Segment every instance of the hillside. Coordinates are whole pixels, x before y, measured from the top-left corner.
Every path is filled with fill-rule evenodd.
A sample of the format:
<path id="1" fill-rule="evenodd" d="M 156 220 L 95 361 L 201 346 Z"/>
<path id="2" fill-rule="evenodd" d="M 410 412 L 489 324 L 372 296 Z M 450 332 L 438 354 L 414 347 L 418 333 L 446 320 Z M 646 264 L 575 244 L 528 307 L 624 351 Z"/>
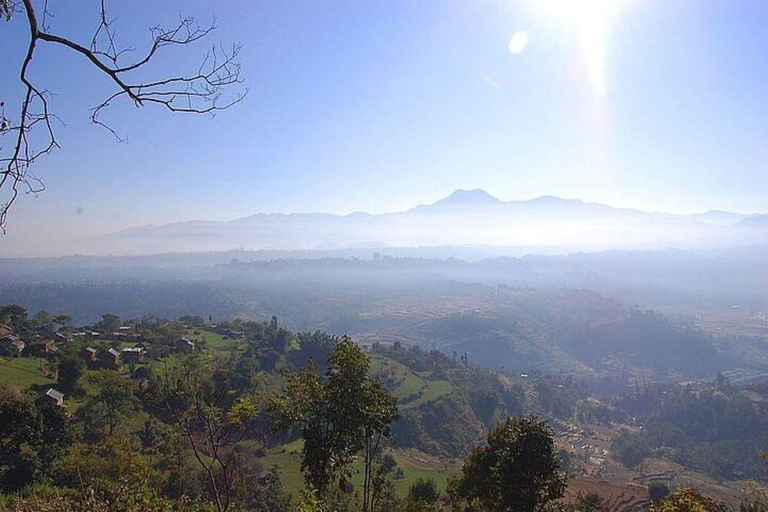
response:
<path id="1" fill-rule="evenodd" d="M 766 447 L 760 433 L 768 429 L 768 387 L 764 384 L 735 384 L 721 374 L 713 381 L 702 380 L 684 385 L 639 380 L 605 379 L 598 384 L 541 372 L 519 373 L 492 370 L 472 363 L 465 354 L 449 354 L 396 344 L 373 343 L 368 350 L 371 371 L 397 399 L 401 417 L 394 425 L 384 453 L 391 457 L 390 475 L 396 492 L 403 495 L 417 478 L 433 478 L 444 492 L 447 477 L 461 468 L 463 458 L 482 443 L 490 428 L 511 415 L 534 414 L 547 418 L 556 435 L 556 442 L 565 468 L 571 476 L 569 497 L 588 489 L 601 494 L 615 511 L 647 505 L 647 486 L 656 481 L 672 487 L 692 483 L 734 505 L 746 494 L 746 479 L 765 480 L 758 453 Z M 268 323 L 235 321 L 208 327 L 202 318 L 187 316 L 180 321 L 132 320 L 124 323 L 126 336 L 119 340 L 98 340 L 113 317 L 106 315 L 98 325 L 84 326 L 86 339 L 62 347 L 61 353 L 35 358 L 11 358 L 3 361 L 3 380 L 35 396 L 52 386 L 58 361 L 79 354 L 87 344 L 100 349 L 150 347 L 145 360 L 124 365 L 118 371 L 86 367 L 79 391 L 64 399 L 75 423 L 87 433 L 79 450 L 108 437 L 98 404 L 105 396 L 105 386 L 125 387 L 136 402 L 116 417 L 119 434 L 146 443 L 149 435 L 155 442 L 174 431 L 162 404 L 163 375 L 191 368 L 188 364 L 214 366 L 230 391 L 255 393 L 265 399 L 265 390 L 280 391 L 286 371 L 301 369 L 311 360 L 320 365 L 334 345 L 336 339 L 322 333 L 294 333 L 278 325 L 277 318 Z M 279 475 L 280 487 L 296 496 L 303 486 L 300 471 L 301 444 L 296 431 L 274 436 L 266 410 L 262 409 L 253 435 L 244 439 L 235 452 L 253 459 L 247 463 L 253 481 L 268 482 L 271 474 Z M 135 454 L 141 464 L 153 464 L 154 448 L 147 444 Z M 46 325 L 31 323 L 21 333 L 28 339 L 46 332 Z M 179 337 L 186 335 L 199 355 L 179 353 Z M 351 484 L 359 487 L 362 478 L 359 460 L 352 465 Z M 166 461 L 154 468 L 160 478 L 170 478 L 174 473 Z M 182 471 L 196 472 L 193 458 L 185 460 Z M 200 492 L 186 485 L 185 493 Z M 267 492 L 261 483 L 254 491 Z"/>

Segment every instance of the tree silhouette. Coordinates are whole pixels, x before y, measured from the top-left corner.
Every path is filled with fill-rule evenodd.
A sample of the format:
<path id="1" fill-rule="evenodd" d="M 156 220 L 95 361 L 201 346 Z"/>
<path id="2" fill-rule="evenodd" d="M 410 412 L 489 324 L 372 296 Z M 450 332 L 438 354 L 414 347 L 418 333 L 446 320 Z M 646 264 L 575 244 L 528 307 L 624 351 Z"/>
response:
<path id="1" fill-rule="evenodd" d="M 188 74 L 154 76 L 145 72 L 146 67 L 164 48 L 190 45 L 208 36 L 216 27 L 215 23 L 200 26 L 193 16 L 183 17 L 173 28 L 150 27 L 151 40 L 142 57 L 132 60 L 127 60 L 134 47 L 117 48 L 113 21 L 108 16 L 105 0 L 101 0 L 100 21 L 89 43 L 80 43 L 50 31 L 48 1 L 38 5 L 32 0 L 0 0 L 0 17 L 9 22 L 17 17 L 26 19 L 29 29 L 29 40 L 19 73 L 24 92 L 17 112 L 12 114 L 0 97 L 0 137 L 8 136 L 12 142 L 5 146 L 0 138 L 0 190 L 4 197 L 0 210 L 0 229 L 6 230 L 8 212 L 20 192 L 39 193 L 45 186 L 30 168 L 41 158 L 59 147 L 54 128 L 54 120 L 58 119 L 49 107 L 51 93 L 45 86 L 33 82 L 29 75 L 37 49 L 42 43 L 61 46 L 86 59 L 115 86 L 115 91 L 91 109 L 90 122 L 106 129 L 120 141 L 124 140 L 102 117 L 103 112 L 118 100 L 127 99 L 137 107 L 154 105 L 172 112 L 203 114 L 212 114 L 236 104 L 247 94 L 247 89 L 232 96 L 225 96 L 225 89 L 241 82 L 238 55 L 242 46 L 234 44 L 230 47 L 214 46 L 205 54 L 199 67 Z"/>

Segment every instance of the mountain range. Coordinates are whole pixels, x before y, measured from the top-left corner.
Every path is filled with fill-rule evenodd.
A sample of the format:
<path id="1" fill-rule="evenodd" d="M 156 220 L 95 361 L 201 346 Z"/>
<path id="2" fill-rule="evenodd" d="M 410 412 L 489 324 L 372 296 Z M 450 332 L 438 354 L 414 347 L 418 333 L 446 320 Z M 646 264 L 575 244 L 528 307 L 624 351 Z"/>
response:
<path id="1" fill-rule="evenodd" d="M 720 211 L 684 215 L 619 208 L 577 200 L 546 196 L 528 200 L 502 201 L 482 190 L 459 190 L 432 204 L 420 205 L 404 212 L 373 214 L 358 212 L 342 216 L 322 213 L 259 214 L 228 221 L 191 221 L 132 228 L 111 234 L 68 242 L 62 246 L 70 254 L 140 254 L 240 249 L 251 250 L 294 250 L 382 248 L 390 247 L 483 246 L 568 248 L 569 253 L 574 250 L 629 249 L 672 247 L 689 248 L 724 247 L 768 242 L 768 215 L 749 215 Z"/>

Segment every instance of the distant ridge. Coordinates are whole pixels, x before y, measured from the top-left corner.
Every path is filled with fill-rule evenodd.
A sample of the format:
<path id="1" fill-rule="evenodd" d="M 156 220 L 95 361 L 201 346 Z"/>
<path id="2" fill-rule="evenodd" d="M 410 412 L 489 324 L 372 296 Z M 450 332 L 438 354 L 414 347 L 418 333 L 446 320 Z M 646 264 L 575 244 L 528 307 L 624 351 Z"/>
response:
<path id="1" fill-rule="evenodd" d="M 402 212 L 375 214 L 356 212 L 344 216 L 325 213 L 257 214 L 228 221 L 197 220 L 154 226 L 142 226 L 107 235 L 56 245 L 61 254 L 142 254 L 174 252 L 218 251 L 239 248 L 247 250 L 315 250 L 324 248 L 469 246 L 474 245 L 512 247 L 566 247 L 588 250 L 614 249 L 687 248 L 723 247 L 768 242 L 768 215 L 752 216 L 722 211 L 685 215 L 622 208 L 547 195 L 525 200 L 502 201 L 482 189 L 459 190 L 431 204 L 423 204 Z"/>

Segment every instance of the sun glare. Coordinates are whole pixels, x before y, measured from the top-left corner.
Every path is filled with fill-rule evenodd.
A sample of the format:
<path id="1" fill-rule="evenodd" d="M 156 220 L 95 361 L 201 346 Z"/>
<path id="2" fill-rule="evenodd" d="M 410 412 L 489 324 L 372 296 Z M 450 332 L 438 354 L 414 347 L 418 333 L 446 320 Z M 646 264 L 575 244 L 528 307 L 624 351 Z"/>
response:
<path id="1" fill-rule="evenodd" d="M 572 24 L 577 31 L 579 42 L 591 84 L 596 93 L 601 94 L 605 92 L 605 66 L 608 23 L 618 6 L 620 0 L 537 0 L 537 4 L 541 5 L 548 16 L 557 17 Z"/>
<path id="2" fill-rule="evenodd" d="M 525 49 L 529 41 L 529 37 L 527 32 L 523 31 L 516 31 L 510 40 L 508 47 L 510 53 L 514 55 L 522 53 Z"/>

